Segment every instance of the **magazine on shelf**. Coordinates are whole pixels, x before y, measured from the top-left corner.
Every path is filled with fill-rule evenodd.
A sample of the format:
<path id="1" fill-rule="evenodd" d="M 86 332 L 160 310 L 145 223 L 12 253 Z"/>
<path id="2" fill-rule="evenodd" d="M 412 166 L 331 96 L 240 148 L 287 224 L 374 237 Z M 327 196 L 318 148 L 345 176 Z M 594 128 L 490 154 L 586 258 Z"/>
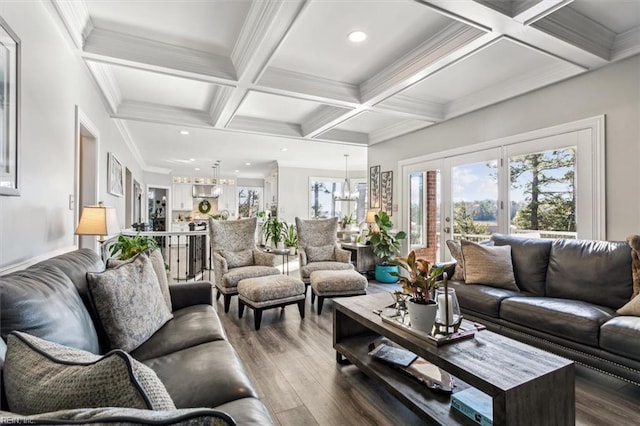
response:
<path id="1" fill-rule="evenodd" d="M 370 356 L 400 367 L 408 367 L 417 357 L 417 355 L 410 351 L 400 347 L 394 346 L 387 343 L 383 342 L 376 345 L 369 353 Z"/>
<path id="2" fill-rule="evenodd" d="M 419 380 L 431 389 L 448 393 L 452 392 L 454 385 L 454 381 L 452 376 L 435 365 L 420 357 L 418 357 L 413 363 L 404 369 L 405 372 Z"/>
<path id="3" fill-rule="evenodd" d="M 474 421 L 474 422 L 483 426 L 492 426 L 493 422 L 493 399 L 488 395 L 475 388 L 469 388 L 455 393 L 451 396 L 451 403 L 452 407 Z"/>

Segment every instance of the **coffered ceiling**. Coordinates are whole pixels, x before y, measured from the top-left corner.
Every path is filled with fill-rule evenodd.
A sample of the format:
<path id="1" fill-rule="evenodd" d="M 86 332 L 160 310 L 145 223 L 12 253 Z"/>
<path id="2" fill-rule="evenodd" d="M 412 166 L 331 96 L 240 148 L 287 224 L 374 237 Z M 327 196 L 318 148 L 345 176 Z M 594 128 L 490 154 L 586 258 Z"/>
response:
<path id="1" fill-rule="evenodd" d="M 351 154 L 350 167 L 360 170 L 366 168 L 366 147 L 583 73 L 640 52 L 640 0 L 340 0 L 192 0 L 51 0 L 74 43 L 102 91 L 107 108 L 146 169 L 192 174 L 195 166 L 207 171 L 216 158 L 224 160 L 229 170 L 242 169 L 246 176 L 258 176 L 274 160 L 289 166 L 343 168 L 343 153 Z M 355 44 L 346 38 L 354 30 L 366 32 L 366 40 Z M 239 146 L 252 146 L 248 150 L 229 147 L 230 140 Z M 260 166 L 250 171 L 243 165 L 248 161 Z M 183 128 L 191 131 L 186 138 L 178 134 Z M 294 154 L 280 149 L 289 144 Z"/>

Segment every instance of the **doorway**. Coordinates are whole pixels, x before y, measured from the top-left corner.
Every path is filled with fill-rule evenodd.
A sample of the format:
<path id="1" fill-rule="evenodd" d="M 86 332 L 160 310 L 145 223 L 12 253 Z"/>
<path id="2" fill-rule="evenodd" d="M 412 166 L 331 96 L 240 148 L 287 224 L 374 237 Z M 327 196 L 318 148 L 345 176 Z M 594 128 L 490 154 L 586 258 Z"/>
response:
<path id="1" fill-rule="evenodd" d="M 100 170 L 99 163 L 99 133 L 97 128 L 78 106 L 76 106 L 75 113 L 75 167 L 74 220 L 73 229 L 77 228 L 82 212 L 83 206 L 94 205 L 98 205 L 98 194 Z M 88 248 L 98 252 L 98 245 L 96 236 L 75 236 L 75 244 L 80 248 Z"/>
<path id="2" fill-rule="evenodd" d="M 148 229 L 155 231 L 167 231 L 168 229 L 170 213 L 169 208 L 169 187 L 157 185 L 149 185 L 147 188 L 147 207 Z"/>

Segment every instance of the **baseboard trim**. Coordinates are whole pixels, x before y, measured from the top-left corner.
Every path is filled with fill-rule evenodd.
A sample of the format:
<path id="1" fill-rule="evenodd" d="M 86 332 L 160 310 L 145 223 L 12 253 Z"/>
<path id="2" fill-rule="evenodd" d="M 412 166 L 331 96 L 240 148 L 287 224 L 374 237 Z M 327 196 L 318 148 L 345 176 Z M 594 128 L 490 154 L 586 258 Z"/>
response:
<path id="1" fill-rule="evenodd" d="M 17 271 L 25 269 L 35 264 L 50 258 L 78 249 L 78 246 L 72 245 L 49 252 L 40 255 L 32 258 L 9 265 L 0 267 L 0 276 L 8 274 Z"/>

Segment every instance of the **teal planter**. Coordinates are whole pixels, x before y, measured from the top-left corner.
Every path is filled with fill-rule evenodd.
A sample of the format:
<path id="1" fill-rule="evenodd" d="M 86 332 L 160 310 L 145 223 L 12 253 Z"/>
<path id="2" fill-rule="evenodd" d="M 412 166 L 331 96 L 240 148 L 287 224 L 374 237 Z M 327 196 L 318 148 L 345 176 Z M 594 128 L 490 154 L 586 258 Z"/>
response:
<path id="1" fill-rule="evenodd" d="M 375 270 L 375 280 L 381 283 L 387 283 L 389 284 L 396 283 L 399 279 L 389 274 L 393 272 L 399 273 L 399 267 L 395 265 L 376 265 Z"/>

